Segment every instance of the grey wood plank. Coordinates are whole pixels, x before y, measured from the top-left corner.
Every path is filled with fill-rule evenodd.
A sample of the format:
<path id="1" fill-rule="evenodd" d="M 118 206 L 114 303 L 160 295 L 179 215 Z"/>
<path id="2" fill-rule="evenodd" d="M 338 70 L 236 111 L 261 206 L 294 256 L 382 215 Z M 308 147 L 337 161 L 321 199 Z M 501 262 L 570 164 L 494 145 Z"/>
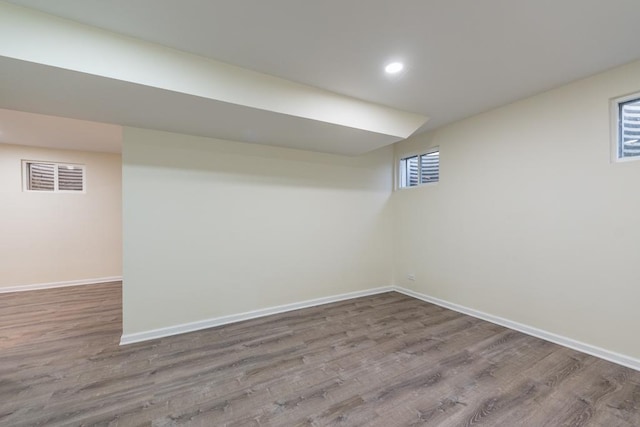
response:
<path id="1" fill-rule="evenodd" d="M 121 329 L 121 283 L 105 284 L 0 295 L 0 426 L 328 426 L 458 426 L 462 425 L 521 426 L 640 426 L 640 373 L 551 343 L 395 293 L 387 293 L 310 308 L 122 347 L 118 345 Z"/>

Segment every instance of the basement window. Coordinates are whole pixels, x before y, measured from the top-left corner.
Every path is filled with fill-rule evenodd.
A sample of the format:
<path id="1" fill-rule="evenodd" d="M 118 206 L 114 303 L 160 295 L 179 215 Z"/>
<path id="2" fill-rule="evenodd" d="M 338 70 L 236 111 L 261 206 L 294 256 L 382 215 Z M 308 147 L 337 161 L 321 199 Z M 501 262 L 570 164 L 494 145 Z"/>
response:
<path id="1" fill-rule="evenodd" d="M 413 187 L 423 184 L 439 182 L 439 150 L 435 149 L 426 153 L 403 158 L 400 160 L 399 169 L 399 188 Z"/>
<path id="2" fill-rule="evenodd" d="M 86 188 L 85 181 L 85 166 L 77 164 L 60 163 L 33 161 L 23 160 L 23 190 L 31 192 L 79 193 L 84 193 Z"/>
<path id="3" fill-rule="evenodd" d="M 614 154 L 613 158 L 617 161 L 640 159 L 640 92 L 632 95 L 613 100 L 612 109 L 612 126 L 615 130 L 612 143 Z"/>

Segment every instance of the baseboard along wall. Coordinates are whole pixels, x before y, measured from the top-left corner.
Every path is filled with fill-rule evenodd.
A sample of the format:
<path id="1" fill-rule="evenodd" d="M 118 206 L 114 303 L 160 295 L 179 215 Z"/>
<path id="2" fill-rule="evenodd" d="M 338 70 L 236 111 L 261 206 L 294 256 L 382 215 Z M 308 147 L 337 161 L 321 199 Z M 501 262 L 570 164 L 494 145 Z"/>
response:
<path id="1" fill-rule="evenodd" d="M 75 286 L 98 284 L 105 283 L 122 281 L 122 276 L 110 276 L 112 277 L 107 277 L 66 281 L 20 285 L 5 287 L 0 287 L 0 293 L 6 293 L 39 290 L 64 287 Z"/>
<path id="2" fill-rule="evenodd" d="M 600 358 L 624 366 L 640 371 L 640 359 L 624 355 L 530 326 L 424 294 L 403 287 L 391 286 L 386 286 L 366 290 L 353 292 L 272 307 L 231 315 L 224 316 L 136 333 L 122 335 L 120 345 L 126 345 L 180 334 L 271 315 L 356 298 L 393 291 L 401 293 L 405 295 L 499 325 Z M 62 287 L 87 285 L 123 281 L 121 276 L 99 278 L 13 286 L 0 288 L 0 293 L 4 293 L 48 289 Z"/>
<path id="3" fill-rule="evenodd" d="M 313 299 L 300 302 L 271 307 L 237 314 L 224 316 L 162 328 L 130 334 L 123 334 L 121 338 L 120 345 L 125 345 L 200 330 L 232 323 L 286 312 L 321 305 L 393 291 L 393 287 L 387 286 L 362 291 L 358 291 L 332 296 Z"/>
<path id="4" fill-rule="evenodd" d="M 402 294 L 449 309 L 514 330 L 584 353 L 627 367 L 640 371 L 640 359 L 635 358 L 614 352 L 540 329 L 486 313 L 467 307 L 426 295 L 415 291 L 400 287 L 393 287 L 393 290 Z"/>
<path id="5" fill-rule="evenodd" d="M 238 314 L 224 316 L 136 333 L 122 335 L 120 345 L 126 345 L 214 327 L 232 323 L 315 306 L 392 291 L 449 309 L 551 342 L 624 366 L 640 371 L 640 359 L 635 358 L 614 352 L 540 329 L 486 313 L 467 307 L 401 287 L 393 286 L 387 286 L 315 299 L 256 310 Z"/>

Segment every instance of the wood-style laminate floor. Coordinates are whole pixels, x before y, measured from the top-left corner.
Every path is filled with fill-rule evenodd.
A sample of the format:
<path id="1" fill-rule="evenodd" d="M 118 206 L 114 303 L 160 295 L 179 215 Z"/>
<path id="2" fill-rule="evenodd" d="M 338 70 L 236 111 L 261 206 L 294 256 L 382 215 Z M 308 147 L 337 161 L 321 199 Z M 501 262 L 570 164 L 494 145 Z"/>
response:
<path id="1" fill-rule="evenodd" d="M 395 293 L 360 298 L 123 347 L 118 346 L 121 330 L 121 284 L 109 284 L 7 294 L 0 294 L 0 426 L 169 426 L 180 425 L 207 426 L 423 426 L 640 426 L 640 373 L 575 351 Z"/>

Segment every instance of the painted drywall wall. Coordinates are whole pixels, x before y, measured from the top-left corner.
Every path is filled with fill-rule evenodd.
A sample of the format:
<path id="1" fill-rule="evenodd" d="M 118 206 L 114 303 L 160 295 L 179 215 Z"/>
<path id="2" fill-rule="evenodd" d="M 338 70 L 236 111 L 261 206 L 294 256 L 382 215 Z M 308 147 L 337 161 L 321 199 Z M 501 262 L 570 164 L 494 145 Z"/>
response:
<path id="1" fill-rule="evenodd" d="M 121 174 L 121 156 L 117 154 L 58 150 L 4 144 L 0 145 L 0 288 L 122 276 Z M 22 160 L 33 160 L 84 164 L 86 168 L 86 194 L 76 194 L 24 192 L 22 181 Z"/>
<path id="2" fill-rule="evenodd" d="M 640 316 L 637 305 L 640 300 L 640 229 L 638 225 L 640 161 L 613 164 L 610 160 L 610 99 L 640 90 L 640 61 L 606 72 L 407 140 L 395 147 L 396 159 L 439 145 L 441 160 L 441 181 L 437 184 L 395 191 L 392 198 L 394 212 L 395 278 L 397 284 L 425 294 L 640 359 L 640 343 L 636 331 Z M 409 273 L 416 274 L 415 283 L 406 279 Z"/>
<path id="3" fill-rule="evenodd" d="M 234 142 L 126 127 L 123 142 L 123 192 L 124 254 L 123 319 L 125 335 L 233 314 L 391 284 L 392 273 L 390 196 L 391 192 L 393 147 L 387 147 L 359 157 L 346 157 Z"/>

